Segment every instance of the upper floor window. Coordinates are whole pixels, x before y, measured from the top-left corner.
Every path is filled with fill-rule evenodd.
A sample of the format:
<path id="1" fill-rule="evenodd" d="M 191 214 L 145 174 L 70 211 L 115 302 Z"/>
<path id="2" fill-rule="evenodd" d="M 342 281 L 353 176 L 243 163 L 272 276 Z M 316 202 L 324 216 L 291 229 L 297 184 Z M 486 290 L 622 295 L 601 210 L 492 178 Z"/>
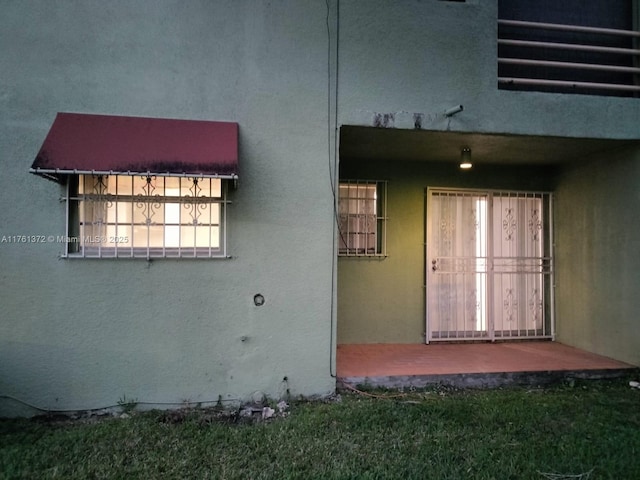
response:
<path id="1" fill-rule="evenodd" d="M 144 175 L 140 176 L 85 174 L 70 177 L 68 185 L 68 218 L 67 257 L 141 257 L 145 258 L 164 257 L 222 257 L 226 255 L 225 228 L 225 182 L 218 178 L 206 178 Z"/>
<path id="2" fill-rule="evenodd" d="M 533 2 L 526 0 L 499 0 L 498 43 L 498 86 L 502 89 L 635 97 L 640 96 L 640 32 L 637 24 L 640 18 L 636 0 L 540 0 Z"/>
<path id="3" fill-rule="evenodd" d="M 386 183 L 381 181 L 359 181 L 341 181 L 339 187 L 339 256 L 386 256 Z"/>

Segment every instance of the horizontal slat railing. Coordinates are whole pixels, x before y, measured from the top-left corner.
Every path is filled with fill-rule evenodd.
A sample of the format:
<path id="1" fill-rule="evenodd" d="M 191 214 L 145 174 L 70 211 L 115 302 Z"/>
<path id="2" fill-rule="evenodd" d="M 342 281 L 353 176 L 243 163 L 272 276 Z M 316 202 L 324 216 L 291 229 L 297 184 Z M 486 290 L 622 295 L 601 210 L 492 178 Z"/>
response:
<path id="1" fill-rule="evenodd" d="M 640 49 L 624 48 L 589 45 L 562 43 L 535 41 L 517 40 L 505 39 L 498 39 L 498 44 L 503 45 L 527 47 L 540 48 L 546 48 L 568 50 L 615 54 L 624 54 L 640 56 Z"/>
<path id="2" fill-rule="evenodd" d="M 640 38 L 640 32 L 626 30 L 605 28 L 591 27 L 576 25 L 561 24 L 537 22 L 522 21 L 499 19 L 497 24 L 499 25 L 545 29 L 546 30 L 556 30 L 603 34 L 628 36 Z"/>
<path id="3" fill-rule="evenodd" d="M 539 60 L 535 60 L 512 58 L 502 58 L 498 60 L 504 64 L 512 64 L 538 66 L 545 66 L 559 68 L 578 68 L 588 70 L 610 71 L 615 72 L 640 73 L 640 68 L 611 65 L 595 64 L 584 63 L 566 62 Z"/>
<path id="4" fill-rule="evenodd" d="M 624 95 L 637 95 L 640 90 L 640 48 L 636 48 L 640 42 L 640 32 L 635 31 L 574 25 L 521 21 L 499 19 L 497 25 L 519 29 L 536 29 L 594 35 L 604 35 L 628 38 L 631 48 L 625 48 L 591 44 L 498 38 L 498 45 L 520 48 L 519 57 L 499 56 L 498 65 L 506 65 L 528 67 L 539 70 L 540 74 L 530 75 L 498 75 L 498 83 L 502 86 L 508 85 L 513 86 L 538 87 L 577 90 L 620 92 Z M 527 56 L 526 52 L 531 52 L 533 57 L 541 57 L 546 49 L 584 52 L 609 56 L 606 63 L 552 60 L 535 58 L 520 58 Z M 547 69 L 571 71 L 575 77 L 575 72 L 585 71 L 625 75 L 627 80 L 624 84 L 619 81 L 584 81 L 580 78 L 548 78 Z M 629 57 L 637 59 L 629 62 Z M 627 58 L 623 63 L 619 58 Z"/>
<path id="5" fill-rule="evenodd" d="M 640 92 L 640 86 L 617 84 L 600 83 L 556 80 L 537 79 L 510 77 L 498 77 L 499 83 L 507 83 L 517 85 L 532 85 L 545 86 L 568 87 L 578 87 L 591 89 L 612 90 L 635 92 Z"/>

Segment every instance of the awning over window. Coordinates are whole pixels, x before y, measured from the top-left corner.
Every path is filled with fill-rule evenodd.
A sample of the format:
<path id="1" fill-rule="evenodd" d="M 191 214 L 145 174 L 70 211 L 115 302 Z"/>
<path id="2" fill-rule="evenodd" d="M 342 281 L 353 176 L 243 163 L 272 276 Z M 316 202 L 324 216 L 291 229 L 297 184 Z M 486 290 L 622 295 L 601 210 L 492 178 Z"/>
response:
<path id="1" fill-rule="evenodd" d="M 177 175 L 228 178 L 238 178 L 238 123 L 226 122 L 116 116 L 70 113 L 58 113 L 54 122 L 31 168 L 30 172 L 58 180 L 66 174 L 93 173 L 134 175 L 138 174 Z"/>

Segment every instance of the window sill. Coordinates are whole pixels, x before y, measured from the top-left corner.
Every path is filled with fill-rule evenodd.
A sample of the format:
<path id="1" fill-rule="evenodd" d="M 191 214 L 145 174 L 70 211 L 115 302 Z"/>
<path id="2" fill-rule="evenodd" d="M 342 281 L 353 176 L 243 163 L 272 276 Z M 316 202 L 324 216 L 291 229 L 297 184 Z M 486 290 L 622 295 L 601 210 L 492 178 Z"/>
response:
<path id="1" fill-rule="evenodd" d="M 223 259 L 232 258 L 221 251 L 207 248 L 148 248 L 123 248 L 119 249 L 109 248 L 93 248 L 87 248 L 82 252 L 76 252 L 63 254 L 61 258 L 74 259 L 179 259 Z"/>

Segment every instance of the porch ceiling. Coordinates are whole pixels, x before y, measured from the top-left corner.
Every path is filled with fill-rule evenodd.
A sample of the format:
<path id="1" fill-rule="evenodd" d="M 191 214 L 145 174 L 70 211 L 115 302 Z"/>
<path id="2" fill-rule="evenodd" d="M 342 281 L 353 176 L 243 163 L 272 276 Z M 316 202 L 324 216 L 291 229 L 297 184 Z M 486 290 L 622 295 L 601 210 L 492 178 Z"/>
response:
<path id="1" fill-rule="evenodd" d="M 556 165 L 572 162 L 599 153 L 635 145 L 640 147 L 640 140 L 605 139 L 472 133 L 350 126 L 346 125 L 340 128 L 340 160 L 385 160 L 412 161 L 459 162 L 461 149 L 466 146 L 472 149 L 472 163 L 524 165 Z"/>

